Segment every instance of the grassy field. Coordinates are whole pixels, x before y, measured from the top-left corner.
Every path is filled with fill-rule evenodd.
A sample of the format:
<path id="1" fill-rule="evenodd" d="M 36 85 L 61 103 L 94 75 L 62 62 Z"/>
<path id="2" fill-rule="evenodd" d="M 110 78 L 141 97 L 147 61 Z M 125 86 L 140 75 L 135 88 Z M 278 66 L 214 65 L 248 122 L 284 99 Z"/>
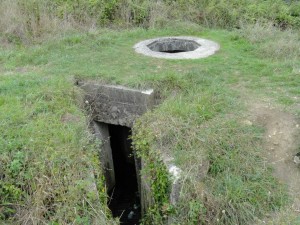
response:
<path id="1" fill-rule="evenodd" d="M 170 210 L 161 205 L 147 218 L 159 224 L 164 220 L 162 214 L 172 214 L 176 224 L 252 224 L 267 214 L 285 207 L 289 202 L 286 188 L 272 176 L 272 169 L 265 166 L 262 144 L 263 127 L 243 124 L 249 102 L 260 102 L 264 101 L 300 117 L 300 54 L 299 33 L 289 30 L 283 32 L 272 26 L 245 26 L 238 30 L 228 31 L 215 29 L 209 30 L 191 23 L 174 23 L 163 29 L 132 29 L 119 31 L 107 29 L 68 33 L 30 46 L 5 44 L 0 47 L 0 195 L 0 219 L 5 223 L 24 223 L 28 221 L 50 224 L 107 224 L 114 223 L 106 206 L 106 195 L 97 155 L 97 146 L 87 127 L 89 117 L 82 109 L 82 93 L 74 84 L 76 80 L 93 80 L 106 83 L 124 85 L 136 88 L 154 88 L 159 91 L 163 101 L 157 108 L 143 116 L 135 126 L 136 134 L 132 139 L 137 143 L 144 140 L 152 140 L 147 149 L 173 155 L 177 166 L 183 170 L 184 183 L 179 204 Z M 206 59 L 190 60 L 165 60 L 146 57 L 135 53 L 132 47 L 137 42 L 145 39 L 171 35 L 191 35 L 210 39 L 220 43 L 221 49 L 217 54 Z M 208 175 L 203 179 L 199 175 L 199 165 L 209 161 Z M 93 190 L 91 173 L 97 178 L 98 195 Z"/>

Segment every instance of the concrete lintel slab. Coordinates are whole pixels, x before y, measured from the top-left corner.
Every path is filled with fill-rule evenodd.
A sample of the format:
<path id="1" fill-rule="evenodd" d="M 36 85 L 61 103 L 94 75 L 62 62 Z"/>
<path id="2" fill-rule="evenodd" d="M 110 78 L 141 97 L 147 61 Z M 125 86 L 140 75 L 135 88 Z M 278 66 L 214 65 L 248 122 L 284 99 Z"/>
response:
<path id="1" fill-rule="evenodd" d="M 109 85 L 97 84 L 89 82 L 85 83 L 81 83 L 80 86 L 85 92 L 85 100 L 86 106 L 92 113 L 93 119 L 97 121 L 106 123 L 131 127 L 136 119 L 143 114 L 148 110 L 154 107 L 155 103 L 155 92 L 153 89 L 145 90 L 138 90 L 125 87 L 121 86 Z"/>

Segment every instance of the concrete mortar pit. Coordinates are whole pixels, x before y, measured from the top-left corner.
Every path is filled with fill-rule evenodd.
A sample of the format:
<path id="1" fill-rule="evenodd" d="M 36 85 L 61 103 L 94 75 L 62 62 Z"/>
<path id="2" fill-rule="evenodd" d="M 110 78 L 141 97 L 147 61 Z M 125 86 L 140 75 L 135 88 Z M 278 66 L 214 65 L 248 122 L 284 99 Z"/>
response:
<path id="1" fill-rule="evenodd" d="M 220 47 L 218 43 L 205 39 L 194 37 L 178 36 L 180 37 L 165 37 L 153 39 L 142 41 L 136 44 L 134 48 L 136 52 L 144 55 L 157 58 L 174 59 L 191 59 L 204 58 L 214 54 L 218 51 Z"/>

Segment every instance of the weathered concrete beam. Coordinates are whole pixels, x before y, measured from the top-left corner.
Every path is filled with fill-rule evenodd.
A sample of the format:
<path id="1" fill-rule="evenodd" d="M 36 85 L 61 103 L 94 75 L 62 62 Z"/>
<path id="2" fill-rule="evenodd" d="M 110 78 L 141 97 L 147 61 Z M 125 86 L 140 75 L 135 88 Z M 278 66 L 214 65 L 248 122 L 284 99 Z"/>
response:
<path id="1" fill-rule="evenodd" d="M 90 109 L 92 113 L 93 118 L 95 121 L 104 122 L 109 124 L 120 125 L 124 126 L 131 127 L 136 119 L 150 109 L 155 105 L 155 97 L 153 89 L 143 91 L 131 89 L 121 86 L 106 85 L 89 83 L 83 83 L 79 86 L 85 91 L 85 101 L 87 105 Z"/>

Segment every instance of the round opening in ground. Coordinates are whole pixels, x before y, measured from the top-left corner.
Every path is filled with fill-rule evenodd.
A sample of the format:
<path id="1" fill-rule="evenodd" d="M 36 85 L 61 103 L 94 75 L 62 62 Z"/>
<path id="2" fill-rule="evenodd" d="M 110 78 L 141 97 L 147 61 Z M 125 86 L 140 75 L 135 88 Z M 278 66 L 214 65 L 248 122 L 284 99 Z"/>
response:
<path id="1" fill-rule="evenodd" d="M 174 59 L 191 59 L 204 58 L 214 54 L 218 51 L 220 47 L 218 43 L 205 39 L 195 37 L 183 36 L 177 36 L 175 37 L 164 37 L 146 40 L 142 41 L 138 43 L 134 46 L 135 51 L 144 55 L 157 58 Z"/>
<path id="2" fill-rule="evenodd" d="M 162 39 L 155 41 L 148 45 L 147 45 L 150 50 L 157 52 L 161 52 L 174 54 L 175 53 L 188 52 L 196 50 L 201 45 L 196 42 L 191 40 L 182 39 L 171 38 L 167 39 Z"/>

